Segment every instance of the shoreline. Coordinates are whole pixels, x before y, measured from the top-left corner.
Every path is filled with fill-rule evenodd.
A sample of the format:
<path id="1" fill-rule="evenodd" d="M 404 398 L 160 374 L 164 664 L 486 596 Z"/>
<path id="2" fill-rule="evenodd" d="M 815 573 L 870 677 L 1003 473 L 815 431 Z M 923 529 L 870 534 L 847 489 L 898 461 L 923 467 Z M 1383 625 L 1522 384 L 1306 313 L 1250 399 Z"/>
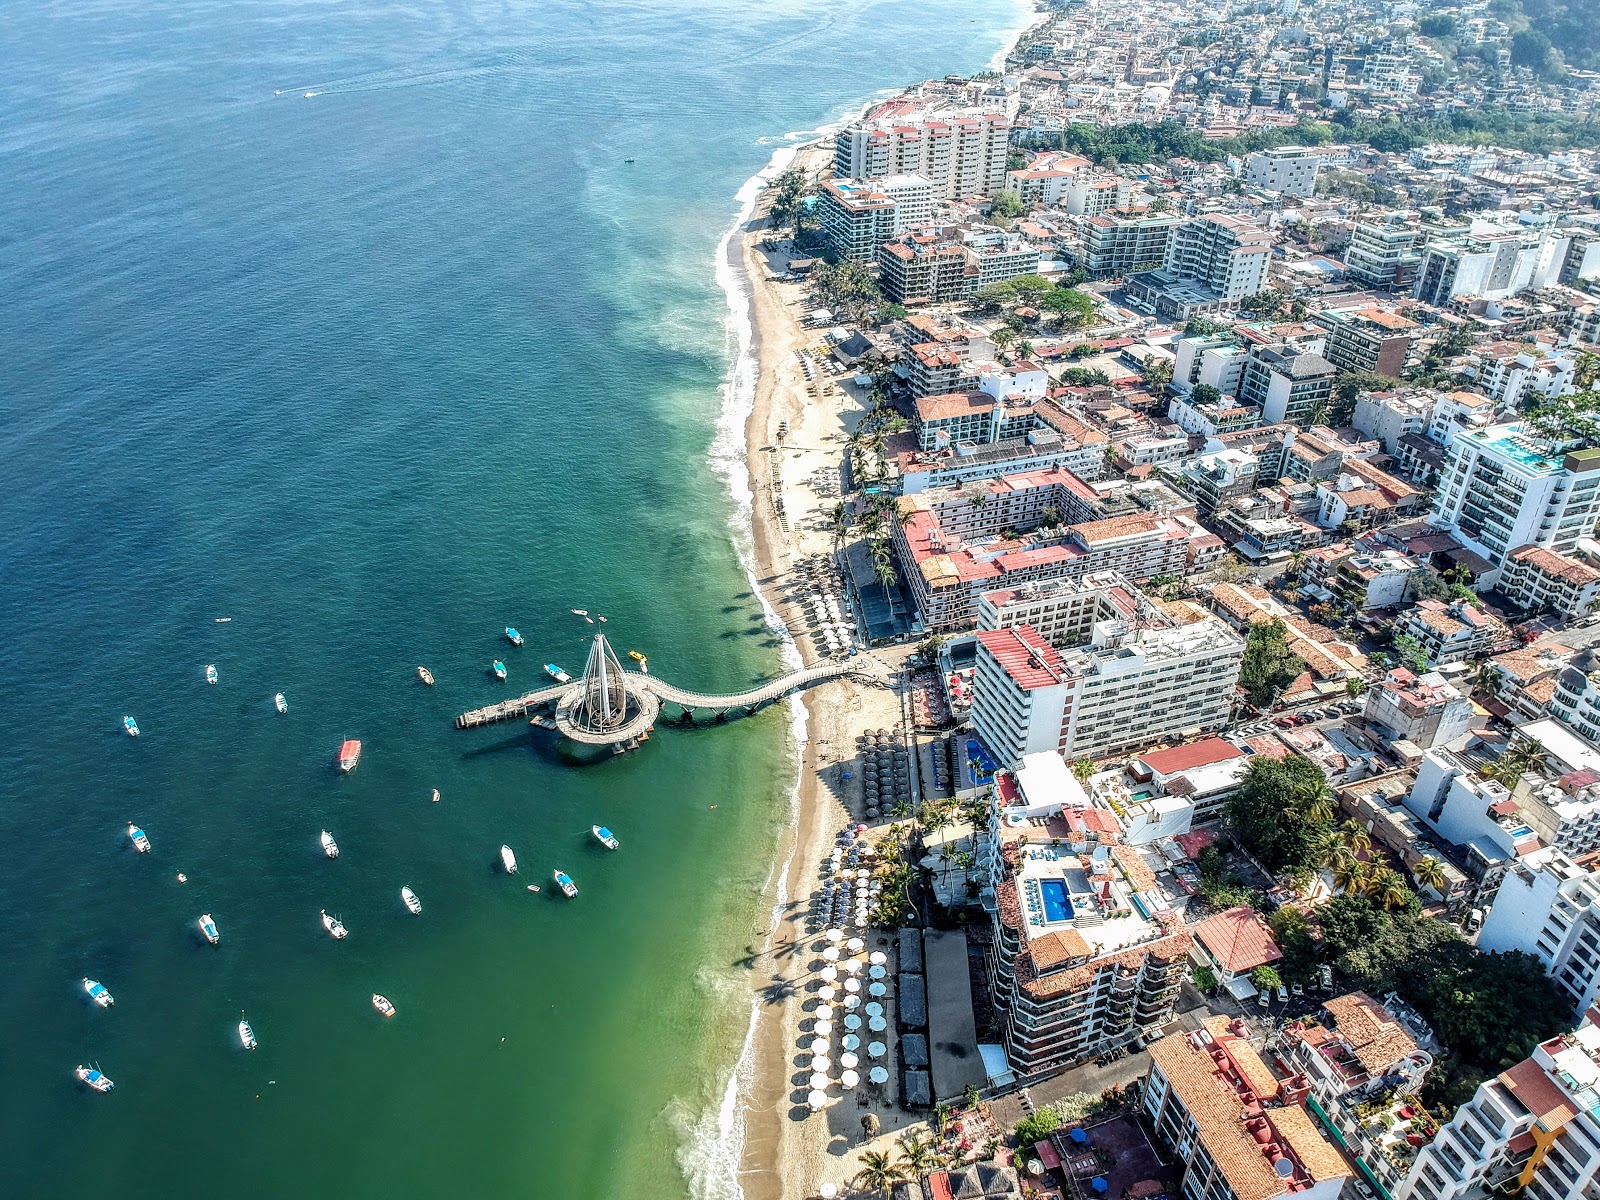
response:
<path id="1" fill-rule="evenodd" d="M 851 813 L 824 775 L 854 756 L 854 736 L 864 728 L 901 723 L 901 696 L 888 683 L 912 647 L 861 653 L 862 663 L 881 677 L 876 686 L 852 678 L 833 682 L 806 702 L 791 700 L 798 776 L 764 895 L 771 898 L 765 940 L 755 966 L 751 1022 L 718 1110 L 721 1147 L 738 1160 L 728 1194 L 750 1200 L 789 1200 L 814 1194 L 824 1180 L 842 1184 L 852 1175 L 862 1109 L 837 1103 L 797 1121 L 790 1099 L 790 1063 L 801 1035 L 809 954 L 796 951 L 806 943 L 806 901 L 820 884 L 820 856 Z M 791 612 L 794 563 L 812 554 L 832 552 L 831 535 L 806 527 L 823 500 L 808 469 L 837 476 L 849 431 L 865 414 L 864 396 L 824 375 L 808 382 L 799 370 L 797 352 L 816 343 L 820 335 L 797 320 L 806 286 L 776 281 L 759 244 L 768 234 L 760 185 L 793 165 L 815 174 L 831 160 L 831 133 L 871 107 L 870 100 L 807 142 L 777 149 L 768 164 L 739 191 L 740 216 L 719 247 L 716 271 L 730 302 L 730 328 L 739 338 L 714 451 L 740 509 L 748 509 L 748 575 L 770 619 L 783 628 L 785 662 L 805 661 L 805 612 Z M 880 1145 L 922 1120 L 898 1109 L 893 1082 L 874 1109 L 881 1121 Z M 1035 0 L 1018 0 L 1026 15 L 987 64 L 996 70 L 1043 14 Z M 775 485 L 786 501 L 782 524 L 772 500 Z M 742 442 L 743 464 L 728 442 L 736 433 Z M 779 422 L 788 422 L 788 438 L 775 445 Z M 812 645 L 810 661 L 823 656 Z"/>

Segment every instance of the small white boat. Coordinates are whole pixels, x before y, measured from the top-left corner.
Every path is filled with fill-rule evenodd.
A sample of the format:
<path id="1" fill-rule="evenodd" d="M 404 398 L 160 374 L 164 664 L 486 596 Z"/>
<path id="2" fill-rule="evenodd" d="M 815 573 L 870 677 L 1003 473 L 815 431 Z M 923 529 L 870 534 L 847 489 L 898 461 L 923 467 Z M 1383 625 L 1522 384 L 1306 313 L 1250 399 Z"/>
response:
<path id="1" fill-rule="evenodd" d="M 226 623 L 231 623 L 234 618 L 228 617 L 218 617 L 213 619 L 215 623 L 221 624 Z"/>
<path id="2" fill-rule="evenodd" d="M 324 908 L 321 912 L 322 923 L 332 938 L 336 940 L 343 940 L 347 935 L 347 929 L 337 918 L 329 915 Z"/>
<path id="3" fill-rule="evenodd" d="M 151 844 L 149 838 L 143 830 L 132 822 L 128 822 L 127 833 L 136 851 L 142 854 L 151 851 Z"/>
<path id="4" fill-rule="evenodd" d="M 216 924 L 211 914 L 205 913 L 198 918 L 197 925 L 204 938 L 212 945 L 218 945 L 220 941 L 220 934 Z"/>
<path id="5" fill-rule="evenodd" d="M 395 1005 L 381 994 L 373 993 L 371 1000 L 374 1009 L 387 1018 L 392 1018 L 396 1012 Z"/>
<path id="6" fill-rule="evenodd" d="M 435 787 L 432 791 L 432 796 L 431 798 L 433 803 L 440 803 L 440 791 Z"/>
<path id="7" fill-rule="evenodd" d="M 128 736 L 136 738 L 139 736 L 139 728 L 135 718 L 130 715 L 125 715 L 122 719 L 123 725 Z"/>
<path id="8" fill-rule="evenodd" d="M 563 684 L 571 682 L 571 676 L 555 663 L 548 663 L 544 665 L 544 670 L 553 678 L 558 682 Z"/>
<path id="9" fill-rule="evenodd" d="M 578 889 L 572 879 L 565 873 L 559 870 L 555 870 L 552 875 L 553 881 L 567 898 L 575 898 L 578 893 Z"/>
<path id="10" fill-rule="evenodd" d="M 421 915 L 422 907 L 420 900 L 409 886 L 403 886 L 400 890 L 401 897 L 408 911 L 414 915 Z"/>
<path id="11" fill-rule="evenodd" d="M 208 685 L 216 685 L 218 681 L 218 673 L 214 664 L 207 664 L 205 667 L 205 677 Z"/>
<path id="12" fill-rule="evenodd" d="M 108 1008 L 115 1004 L 113 996 L 104 985 L 95 980 L 85 977 L 81 980 L 83 989 L 87 995 L 94 1003 L 103 1008 Z"/>
<path id="13" fill-rule="evenodd" d="M 435 681 L 434 677 L 430 670 L 424 666 L 420 665 L 416 669 L 419 679 L 426 685 L 430 687 L 434 685 Z"/>
<path id="14" fill-rule="evenodd" d="M 279 692 L 274 695 L 274 702 L 277 712 L 281 714 L 287 713 L 288 707 L 283 693 Z"/>
<path id="15" fill-rule="evenodd" d="M 238 1026 L 238 1034 L 243 1049 L 250 1051 L 256 1050 L 258 1044 L 252 1028 L 242 1011 Z"/>
<path id="16" fill-rule="evenodd" d="M 594 837 L 609 850 L 617 850 L 619 846 L 618 840 L 606 826 L 594 825 L 591 830 Z"/>
<path id="17" fill-rule="evenodd" d="M 340 854 L 335 840 L 329 831 L 323 830 L 320 834 L 320 843 L 326 857 L 330 859 L 336 859 Z"/>
<path id="18" fill-rule="evenodd" d="M 500 858 L 503 868 L 507 874 L 517 874 L 517 863 L 515 855 L 509 846 L 503 844 L 500 849 Z"/>
<path id="19" fill-rule="evenodd" d="M 96 1068 L 80 1065 L 76 1069 L 75 1074 L 76 1078 L 97 1092 L 106 1093 L 113 1089 L 114 1085 L 113 1081 Z"/>

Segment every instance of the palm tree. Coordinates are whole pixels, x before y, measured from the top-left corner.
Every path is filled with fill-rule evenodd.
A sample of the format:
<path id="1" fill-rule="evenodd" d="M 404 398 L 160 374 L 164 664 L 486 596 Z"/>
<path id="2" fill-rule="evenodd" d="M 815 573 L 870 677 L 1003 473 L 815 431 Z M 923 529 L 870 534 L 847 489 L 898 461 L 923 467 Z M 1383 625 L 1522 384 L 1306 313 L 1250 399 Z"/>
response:
<path id="1" fill-rule="evenodd" d="M 1297 550 L 1290 554 L 1286 562 L 1286 573 L 1293 574 L 1298 580 L 1308 558 L 1305 552 Z"/>
<path id="2" fill-rule="evenodd" d="M 1085 755 L 1074 760 L 1071 767 L 1072 773 L 1080 784 L 1086 784 L 1095 773 L 1095 766 L 1092 758 Z"/>
<path id="3" fill-rule="evenodd" d="M 1505 678 L 1490 660 L 1485 659 L 1478 664 L 1473 677 L 1473 690 L 1486 699 L 1496 698 Z"/>
<path id="4" fill-rule="evenodd" d="M 1314 861 L 1326 865 L 1331 865 L 1342 851 L 1347 853 L 1343 840 L 1337 832 L 1330 828 L 1316 833 L 1311 840 L 1311 845 Z"/>
<path id="5" fill-rule="evenodd" d="M 1374 872 L 1367 885 L 1367 894 L 1382 905 L 1387 912 L 1404 907 L 1412 895 L 1399 873 L 1390 868 L 1384 868 Z"/>
<path id="6" fill-rule="evenodd" d="M 861 1155 L 861 1168 L 851 1180 L 851 1186 L 862 1189 L 876 1192 L 886 1200 L 891 1194 L 894 1184 L 905 1179 L 905 1172 L 899 1165 L 893 1162 L 887 1152 L 868 1150 Z"/>
<path id="7" fill-rule="evenodd" d="M 1440 860 L 1432 856 L 1423 856 L 1411 867 L 1411 874 L 1418 887 L 1431 889 L 1442 896 L 1445 885 L 1445 877 Z"/>
<path id="8" fill-rule="evenodd" d="M 917 1178 L 932 1169 L 936 1161 L 937 1151 L 932 1140 L 918 1133 L 913 1133 L 899 1139 L 900 1158 L 898 1164 L 908 1178 Z"/>
<path id="9" fill-rule="evenodd" d="M 1368 831 L 1356 821 L 1346 820 L 1340 828 L 1354 855 L 1359 858 L 1370 852 L 1372 845 L 1372 840 Z"/>
<path id="10" fill-rule="evenodd" d="M 1368 872 L 1366 864 L 1352 855 L 1334 863 L 1331 870 L 1334 883 L 1339 890 L 1351 895 L 1364 891 Z"/>
<path id="11" fill-rule="evenodd" d="M 1313 825 L 1324 825 L 1330 822 L 1334 811 L 1332 793 L 1324 787 L 1316 795 L 1311 797 L 1304 802 L 1301 814 L 1304 820 Z"/>
<path id="12" fill-rule="evenodd" d="M 1000 327 L 991 334 L 989 339 L 997 350 L 1003 350 L 1016 340 L 1017 334 L 1007 327 Z"/>

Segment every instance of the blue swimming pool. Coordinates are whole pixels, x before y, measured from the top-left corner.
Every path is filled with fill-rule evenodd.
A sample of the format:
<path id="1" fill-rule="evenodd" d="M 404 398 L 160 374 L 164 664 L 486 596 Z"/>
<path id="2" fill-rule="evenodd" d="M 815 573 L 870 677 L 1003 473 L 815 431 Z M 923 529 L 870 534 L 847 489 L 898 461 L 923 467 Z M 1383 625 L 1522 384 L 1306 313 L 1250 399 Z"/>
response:
<path id="1" fill-rule="evenodd" d="M 1046 920 L 1051 922 L 1069 920 L 1073 915 L 1073 910 L 1065 883 L 1057 879 L 1046 879 L 1039 882 Z"/>

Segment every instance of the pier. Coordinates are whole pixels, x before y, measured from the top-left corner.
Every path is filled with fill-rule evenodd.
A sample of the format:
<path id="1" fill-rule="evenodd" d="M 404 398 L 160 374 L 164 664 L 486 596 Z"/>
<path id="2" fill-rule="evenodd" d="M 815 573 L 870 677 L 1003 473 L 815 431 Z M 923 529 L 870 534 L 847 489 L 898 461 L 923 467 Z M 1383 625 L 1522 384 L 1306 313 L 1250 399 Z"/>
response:
<path id="1" fill-rule="evenodd" d="M 817 663 L 736 693 L 704 693 L 680 688 L 652 674 L 623 670 L 603 633 L 596 635 L 582 680 L 550 686 L 461 714 L 456 720 L 457 729 L 469 729 L 511 720 L 526 720 L 541 708 L 554 707 L 553 725 L 566 737 L 583 744 L 602 745 L 628 743 L 649 732 L 659 717 L 663 701 L 677 705 L 689 721 L 698 709 L 722 716 L 739 709 L 752 714 L 763 705 L 793 693 L 855 672 L 849 661 Z"/>

